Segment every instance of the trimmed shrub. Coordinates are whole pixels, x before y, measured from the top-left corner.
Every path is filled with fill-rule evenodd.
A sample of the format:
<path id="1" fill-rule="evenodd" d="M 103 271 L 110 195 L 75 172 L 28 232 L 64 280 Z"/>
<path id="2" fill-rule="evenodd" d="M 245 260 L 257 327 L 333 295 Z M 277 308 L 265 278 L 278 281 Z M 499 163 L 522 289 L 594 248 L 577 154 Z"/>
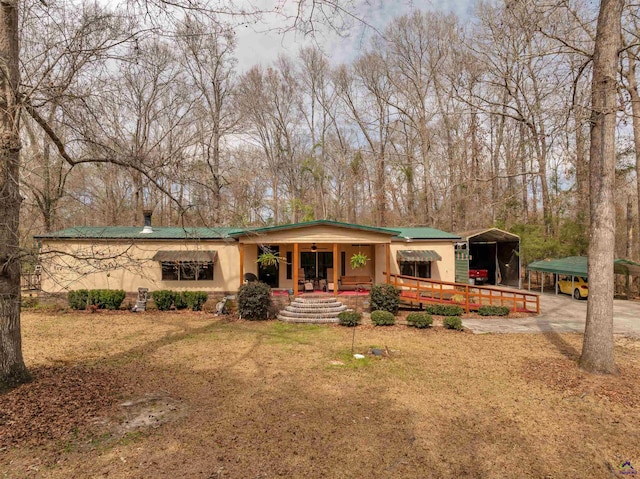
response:
<path id="1" fill-rule="evenodd" d="M 119 309 L 125 297 L 125 292 L 121 290 L 96 289 L 94 290 L 83 290 L 69 291 L 68 298 L 69 305 L 72 309 L 83 310 L 90 306 L 94 309 L 104 309 L 115 310 Z"/>
<path id="2" fill-rule="evenodd" d="M 412 326 L 420 329 L 427 328 L 431 326 L 433 322 L 432 316 L 426 313 L 413 312 L 408 314 L 406 319 L 409 326 Z"/>
<path id="3" fill-rule="evenodd" d="M 339 324 L 341 325 L 351 327 L 357 326 L 361 321 L 362 317 L 361 313 L 354 311 L 343 311 L 338 314 Z"/>
<path id="4" fill-rule="evenodd" d="M 379 326 L 392 325 L 395 323 L 395 319 L 394 314 L 388 311 L 376 310 L 371 313 L 371 320 L 374 325 Z"/>
<path id="5" fill-rule="evenodd" d="M 425 312 L 432 315 L 445 316 L 461 316 L 464 312 L 464 308 L 458 305 L 442 304 L 430 304 L 425 307 Z"/>
<path id="6" fill-rule="evenodd" d="M 125 298 L 126 294 L 123 290 L 101 290 L 100 297 L 100 301 L 98 306 L 103 309 L 118 310 Z"/>
<path id="7" fill-rule="evenodd" d="M 204 304 L 207 300 L 208 296 L 206 292 L 198 291 L 186 291 L 182 293 L 181 297 L 185 302 L 187 307 L 193 311 L 201 311 Z"/>
<path id="8" fill-rule="evenodd" d="M 266 283 L 260 282 L 250 282 L 243 285 L 239 288 L 237 297 L 238 305 L 238 311 L 241 318 L 249 320 L 263 320 L 268 319 L 269 312 L 271 305 L 271 289 Z"/>
<path id="9" fill-rule="evenodd" d="M 171 291 L 173 292 L 173 306 L 174 306 L 176 310 L 183 310 L 187 308 L 188 307 L 186 299 L 186 296 L 187 292 L 175 292 Z"/>
<path id="10" fill-rule="evenodd" d="M 479 307 L 478 314 L 482 316 L 508 316 L 510 311 L 509 307 L 503 306 L 484 305 Z"/>
<path id="11" fill-rule="evenodd" d="M 458 316 L 451 316 L 443 318 L 443 325 L 445 329 L 463 330 L 462 322 L 461 318 Z"/>
<path id="12" fill-rule="evenodd" d="M 376 284 L 371 287 L 370 296 L 370 307 L 372 311 L 386 311 L 396 315 L 399 308 L 400 300 L 400 291 L 392 285 L 386 284 Z"/>
<path id="13" fill-rule="evenodd" d="M 75 310 L 85 310 L 88 304 L 88 298 L 89 292 L 85 289 L 69 291 L 67 296 L 69 307 Z"/>
<path id="14" fill-rule="evenodd" d="M 154 302 L 158 310 L 163 311 L 169 311 L 174 302 L 175 292 L 168 290 L 156 290 L 158 291 L 153 291 L 152 296 Z"/>

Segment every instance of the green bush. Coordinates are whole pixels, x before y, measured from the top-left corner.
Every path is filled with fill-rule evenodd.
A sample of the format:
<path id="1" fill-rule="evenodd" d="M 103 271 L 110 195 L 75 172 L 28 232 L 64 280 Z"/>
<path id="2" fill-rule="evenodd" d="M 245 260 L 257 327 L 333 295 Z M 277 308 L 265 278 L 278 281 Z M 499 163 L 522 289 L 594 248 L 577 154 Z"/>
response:
<path id="1" fill-rule="evenodd" d="M 176 292 L 172 291 L 173 293 L 173 306 L 174 306 L 176 310 L 183 310 L 187 308 L 188 307 L 187 303 L 186 296 L 188 292 Z"/>
<path id="2" fill-rule="evenodd" d="M 94 307 L 94 309 L 104 309 L 115 310 L 119 309 L 126 295 L 123 290 L 114 290 L 102 289 L 86 290 L 82 290 L 70 291 L 67 296 L 70 308 L 78 310 L 83 310 L 90 306 Z"/>
<path id="3" fill-rule="evenodd" d="M 354 311 L 343 311 L 338 314 L 339 323 L 340 325 L 352 327 L 356 326 L 360 323 L 362 318 L 362 314 L 358 312 Z"/>
<path id="4" fill-rule="evenodd" d="M 197 291 L 184 291 L 181 296 L 185 303 L 187 307 L 193 311 L 201 311 L 203 304 L 207 301 L 208 297 L 207 292 Z"/>
<path id="5" fill-rule="evenodd" d="M 508 316 L 510 311 L 509 307 L 503 306 L 484 305 L 479 307 L 478 314 L 482 316 Z"/>
<path id="6" fill-rule="evenodd" d="M 424 313 L 413 312 L 408 314 L 406 320 L 409 325 L 420 329 L 427 328 L 431 326 L 433 322 L 433 320 L 430 314 Z"/>
<path id="7" fill-rule="evenodd" d="M 461 330 L 463 329 L 462 325 L 462 321 L 460 317 L 458 316 L 451 316 L 443 318 L 443 326 L 447 329 Z"/>
<path id="8" fill-rule="evenodd" d="M 269 312 L 271 305 L 271 289 L 266 283 L 260 282 L 251 282 L 241 286 L 238 291 L 237 302 L 238 300 L 238 311 L 241 318 L 249 320 L 263 320 L 268 319 Z"/>
<path id="9" fill-rule="evenodd" d="M 458 305 L 440 304 L 430 304 L 425 307 L 425 312 L 432 315 L 445 316 L 461 316 L 464 312 L 464 308 Z"/>
<path id="10" fill-rule="evenodd" d="M 126 293 L 122 290 L 108 290 L 100 290 L 98 306 L 100 309 L 117 310 L 119 309 L 126 295 Z"/>
<path id="11" fill-rule="evenodd" d="M 158 310 L 163 311 L 168 311 L 174 303 L 175 292 L 168 290 L 156 290 L 158 291 L 153 291 L 152 296 L 154 302 Z"/>
<path id="12" fill-rule="evenodd" d="M 87 289 L 77 290 L 69 291 L 67 296 L 69 307 L 75 310 L 85 310 L 88 304 L 88 297 L 89 293 Z"/>
<path id="13" fill-rule="evenodd" d="M 386 311 L 396 315 L 398 310 L 400 301 L 400 291 L 393 286 L 388 284 L 377 284 L 372 286 L 370 293 L 370 307 L 372 311 Z"/>
<path id="14" fill-rule="evenodd" d="M 394 314 L 388 311 L 376 310 L 371 313 L 371 320 L 374 325 L 379 326 L 392 325 L 395 323 L 395 319 Z"/>

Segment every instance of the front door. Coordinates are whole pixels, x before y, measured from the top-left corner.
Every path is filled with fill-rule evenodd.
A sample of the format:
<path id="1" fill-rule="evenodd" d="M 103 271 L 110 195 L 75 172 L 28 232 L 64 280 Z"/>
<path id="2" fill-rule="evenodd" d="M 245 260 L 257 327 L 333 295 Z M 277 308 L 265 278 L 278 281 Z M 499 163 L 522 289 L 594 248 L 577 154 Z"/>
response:
<path id="1" fill-rule="evenodd" d="M 301 266 L 304 270 L 306 279 L 327 279 L 327 268 L 333 268 L 333 252 L 311 251 L 313 252 L 301 252 Z"/>
<path id="2" fill-rule="evenodd" d="M 258 280 L 267 284 L 273 288 L 279 288 L 279 276 L 278 265 L 272 265 L 268 266 L 258 263 Z M 279 246 L 268 246 L 268 252 L 274 253 L 277 256 L 279 256 Z M 263 253 L 267 252 L 267 248 L 262 246 L 258 246 L 258 257 Z"/>

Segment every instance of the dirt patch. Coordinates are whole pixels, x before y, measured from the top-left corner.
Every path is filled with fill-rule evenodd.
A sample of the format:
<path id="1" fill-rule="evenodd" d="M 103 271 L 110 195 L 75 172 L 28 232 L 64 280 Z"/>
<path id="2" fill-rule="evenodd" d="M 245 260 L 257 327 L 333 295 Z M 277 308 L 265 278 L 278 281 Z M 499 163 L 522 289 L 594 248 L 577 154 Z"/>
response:
<path id="1" fill-rule="evenodd" d="M 118 404 L 118 412 L 124 416 L 115 427 L 113 432 L 120 435 L 124 435 L 133 432 L 144 430 L 148 428 L 156 428 L 172 420 L 175 420 L 183 415 L 185 411 L 179 402 L 165 394 L 159 393 L 149 393 L 140 398 L 130 399 Z"/>

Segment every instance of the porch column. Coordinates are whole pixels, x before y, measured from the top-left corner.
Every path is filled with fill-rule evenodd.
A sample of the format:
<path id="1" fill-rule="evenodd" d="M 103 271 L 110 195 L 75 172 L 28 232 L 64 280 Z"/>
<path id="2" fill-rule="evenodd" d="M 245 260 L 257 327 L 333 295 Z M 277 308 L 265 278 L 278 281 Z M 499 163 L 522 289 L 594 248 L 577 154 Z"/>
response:
<path id="1" fill-rule="evenodd" d="M 338 296 L 338 244 L 334 242 L 333 247 L 333 277 L 332 279 L 334 287 L 334 296 Z"/>
<path id="2" fill-rule="evenodd" d="M 294 242 L 293 249 L 293 290 L 294 296 L 298 295 L 298 291 L 299 269 L 299 244 Z"/>
<path id="3" fill-rule="evenodd" d="M 239 278 L 240 285 L 243 285 L 244 281 L 244 244 L 240 242 L 238 246 L 239 250 L 239 260 L 240 276 L 240 280 Z"/>
<path id="4" fill-rule="evenodd" d="M 390 282 L 390 263 L 391 265 L 390 258 L 391 257 L 390 250 L 390 243 L 386 243 L 385 246 L 385 257 L 386 279 L 386 283 L 389 284 Z"/>

